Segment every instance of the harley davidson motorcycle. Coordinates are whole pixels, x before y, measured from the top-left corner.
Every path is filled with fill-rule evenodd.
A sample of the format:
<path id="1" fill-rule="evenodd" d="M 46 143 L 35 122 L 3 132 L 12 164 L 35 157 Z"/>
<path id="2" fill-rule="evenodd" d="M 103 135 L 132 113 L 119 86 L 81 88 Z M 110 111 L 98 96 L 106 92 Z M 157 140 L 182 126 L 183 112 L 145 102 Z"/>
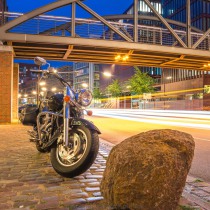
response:
<path id="1" fill-rule="evenodd" d="M 55 94 L 49 91 L 43 99 L 39 98 L 39 104 L 35 107 L 27 107 L 23 109 L 20 116 L 20 120 L 23 125 L 28 125 L 33 126 L 33 130 L 29 132 L 32 141 L 35 142 L 37 150 L 42 153 L 46 152 L 50 152 L 50 158 L 52 166 L 57 173 L 65 177 L 71 178 L 79 175 L 86 171 L 93 163 L 97 155 L 99 147 L 99 139 L 98 135 L 101 133 L 97 127 L 92 123 L 84 118 L 84 112 L 85 110 L 89 116 L 93 112 L 83 109 L 89 105 L 90 105 L 92 98 L 92 94 L 89 90 L 83 89 L 79 91 L 75 92 L 72 88 L 59 74 L 54 71 L 46 61 L 46 60 L 40 57 L 36 57 L 34 60 L 36 64 L 40 66 L 43 65 L 48 64 L 49 66 L 47 70 L 30 70 L 39 74 L 40 74 L 38 82 L 49 77 L 51 75 L 58 79 L 64 86 L 64 94 Z"/>

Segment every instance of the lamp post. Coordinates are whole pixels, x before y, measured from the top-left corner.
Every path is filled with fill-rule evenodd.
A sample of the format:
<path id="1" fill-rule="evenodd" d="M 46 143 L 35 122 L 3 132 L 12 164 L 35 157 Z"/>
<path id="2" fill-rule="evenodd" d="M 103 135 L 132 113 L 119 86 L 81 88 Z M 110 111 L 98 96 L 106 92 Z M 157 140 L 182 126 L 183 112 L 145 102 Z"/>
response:
<path id="1" fill-rule="evenodd" d="M 107 78 L 108 78 L 107 87 L 107 89 L 108 93 L 107 91 L 108 99 L 107 104 L 109 104 L 109 94 L 110 96 L 108 87 L 110 84 L 110 82 L 112 75 L 110 72 L 106 71 L 102 73 L 104 74 L 103 75 Z M 110 102 L 111 104 L 111 100 L 110 98 Z"/>
<path id="2" fill-rule="evenodd" d="M 113 76 L 110 72 L 106 71 L 107 72 L 103 72 L 103 75 L 108 78 L 108 82 L 107 87 L 110 85 L 110 81 L 112 76 Z M 108 92 L 108 98 L 109 96 L 109 90 Z"/>
<path id="3" fill-rule="evenodd" d="M 164 111 L 165 109 L 165 94 L 166 90 L 165 85 L 166 85 L 166 81 L 172 79 L 172 77 L 171 76 L 167 76 L 165 75 L 165 71 L 163 70 L 162 78 L 163 80 L 163 89 L 164 95 L 163 93 L 164 97 Z"/>
<path id="4" fill-rule="evenodd" d="M 131 87 L 132 86 L 128 85 L 126 87 L 127 91 L 125 92 L 130 92 L 130 96 L 131 96 L 131 89 L 130 91 Z M 124 108 L 126 108 L 127 100 L 126 102 L 126 98 L 125 96 L 125 100 L 124 104 L 125 102 Z M 130 107 L 132 108 L 132 98 L 130 97 L 130 103 L 131 103 Z"/>

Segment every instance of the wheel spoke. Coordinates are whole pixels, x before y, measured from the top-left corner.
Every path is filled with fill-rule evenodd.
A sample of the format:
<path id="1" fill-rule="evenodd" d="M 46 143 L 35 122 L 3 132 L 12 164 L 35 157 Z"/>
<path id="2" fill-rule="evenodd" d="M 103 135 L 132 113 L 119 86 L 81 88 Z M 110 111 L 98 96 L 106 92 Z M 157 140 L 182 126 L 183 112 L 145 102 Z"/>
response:
<path id="1" fill-rule="evenodd" d="M 71 135 L 69 138 L 70 142 L 69 143 L 69 147 L 66 148 L 63 144 L 59 144 L 57 147 L 57 159 L 60 163 L 62 165 L 68 167 L 77 163 L 83 156 L 87 147 L 87 137 L 84 131 L 79 129 L 77 131 L 72 134 Z M 58 139 L 58 142 L 62 141 L 60 140 L 62 139 Z M 63 136 L 59 137 L 62 138 L 63 138 Z"/>

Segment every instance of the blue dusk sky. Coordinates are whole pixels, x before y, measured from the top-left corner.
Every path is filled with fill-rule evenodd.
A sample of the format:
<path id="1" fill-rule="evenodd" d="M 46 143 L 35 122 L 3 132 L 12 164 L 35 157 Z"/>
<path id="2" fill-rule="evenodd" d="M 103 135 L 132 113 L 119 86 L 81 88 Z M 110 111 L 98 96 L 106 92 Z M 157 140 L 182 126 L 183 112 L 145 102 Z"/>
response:
<path id="1" fill-rule="evenodd" d="M 134 0 L 84 0 L 83 3 L 102 16 L 105 15 L 121 14 L 132 4 Z M 54 0 L 7 0 L 8 8 L 9 11 L 12 12 L 26 13 L 38 8 L 54 2 L 56 1 Z M 70 6 L 66 6 L 52 11 L 47 14 L 53 15 L 60 16 L 66 16 L 70 17 L 71 15 L 71 10 Z M 76 17 L 82 18 L 87 17 L 89 17 L 89 14 L 85 12 L 79 7 L 77 7 L 76 10 Z M 73 64 L 71 62 L 67 62 L 61 61 L 63 62 L 48 61 L 50 62 L 52 66 L 57 67 L 62 66 L 69 65 Z M 17 60 L 16 58 L 15 62 L 17 63 L 21 62 L 22 63 L 33 63 L 33 61 L 25 60 Z"/>
<path id="2" fill-rule="evenodd" d="M 101 15 L 120 14 L 121 14 L 132 4 L 134 0 L 84 0 L 83 3 L 92 9 L 96 12 Z M 14 12 L 18 12 L 25 13 L 35 9 L 41 7 L 50 3 L 55 2 L 55 0 L 7 0 L 8 8 L 9 6 L 9 11 Z M 68 12 L 65 8 L 60 12 L 60 16 L 63 16 L 68 15 Z M 56 15 L 59 15 L 59 13 L 56 13 Z"/>

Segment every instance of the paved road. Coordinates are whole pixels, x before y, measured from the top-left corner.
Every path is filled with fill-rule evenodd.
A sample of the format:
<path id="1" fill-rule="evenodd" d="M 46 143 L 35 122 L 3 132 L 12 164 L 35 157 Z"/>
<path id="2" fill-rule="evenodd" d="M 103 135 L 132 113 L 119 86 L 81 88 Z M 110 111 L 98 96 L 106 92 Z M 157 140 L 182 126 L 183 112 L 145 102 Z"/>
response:
<path id="1" fill-rule="evenodd" d="M 20 209 L 27 210 L 31 209 L 40 210 L 48 210 L 50 209 L 55 210 L 59 209 L 64 210 L 74 209 L 75 210 L 81 210 L 78 205 L 99 201 L 103 199 L 100 192 L 100 182 L 102 178 L 106 162 L 105 158 L 108 158 L 108 150 L 102 145 L 100 145 L 99 153 L 96 160 L 89 170 L 81 175 L 71 179 L 69 178 L 63 178 L 54 171 L 50 163 L 49 154 L 43 153 L 39 153 L 35 147 L 35 143 L 29 142 L 27 132 L 27 130 L 32 128 L 30 127 L 19 125 L 0 125 L 0 210 L 4 210 L 8 209 L 11 210 Z"/>
<path id="2" fill-rule="evenodd" d="M 189 115 L 187 119 L 185 119 L 182 117 L 178 118 L 177 116 L 173 117 L 167 118 L 167 116 L 161 119 L 162 124 L 158 124 L 157 115 L 153 120 L 151 115 L 150 119 L 153 123 L 146 121 L 146 119 L 144 123 L 144 116 L 140 120 L 136 120 L 137 114 L 133 121 L 131 118 L 128 120 L 124 120 L 127 118 L 122 118 L 122 114 L 119 120 L 116 114 L 114 119 L 110 114 L 108 109 L 105 115 L 106 117 L 99 116 L 85 117 L 94 122 L 95 125 L 100 129 L 102 133 L 100 137 L 115 144 L 117 144 L 127 138 L 133 135 L 150 130 L 157 129 L 173 129 L 189 133 L 194 137 L 196 146 L 195 149 L 195 153 L 192 165 L 190 172 L 191 175 L 204 179 L 206 181 L 210 181 L 210 131 L 207 126 L 210 128 L 210 123 L 204 114 L 204 119 L 199 117 L 193 121 L 193 119 L 189 119 Z M 182 125 L 181 122 L 184 123 L 192 124 L 194 123 L 193 127 L 187 127 Z M 200 125 L 200 128 L 196 128 L 196 125 Z M 167 122 L 172 122 L 175 124 L 170 124 Z M 96 112 L 93 110 L 93 114 Z M 182 126 L 177 126 L 180 124 Z M 202 124 L 204 126 L 202 129 Z"/>
<path id="3" fill-rule="evenodd" d="M 31 128 L 20 125 L 0 125 L 0 210 L 15 210 L 19 209 L 26 210 L 71 210 L 97 210 L 101 209 L 106 210 L 110 210 L 104 201 L 100 191 L 100 184 L 106 165 L 106 161 L 112 146 L 108 143 L 100 139 L 100 149 L 96 160 L 89 170 L 77 177 L 70 179 L 62 177 L 55 172 L 52 167 L 49 160 L 49 154 L 39 153 L 36 149 L 34 143 L 29 142 L 26 131 Z M 210 183 L 197 181 L 196 177 L 188 176 L 183 194 L 183 196 L 180 201 L 180 205 L 188 205 L 200 210 L 210 210 Z"/>

